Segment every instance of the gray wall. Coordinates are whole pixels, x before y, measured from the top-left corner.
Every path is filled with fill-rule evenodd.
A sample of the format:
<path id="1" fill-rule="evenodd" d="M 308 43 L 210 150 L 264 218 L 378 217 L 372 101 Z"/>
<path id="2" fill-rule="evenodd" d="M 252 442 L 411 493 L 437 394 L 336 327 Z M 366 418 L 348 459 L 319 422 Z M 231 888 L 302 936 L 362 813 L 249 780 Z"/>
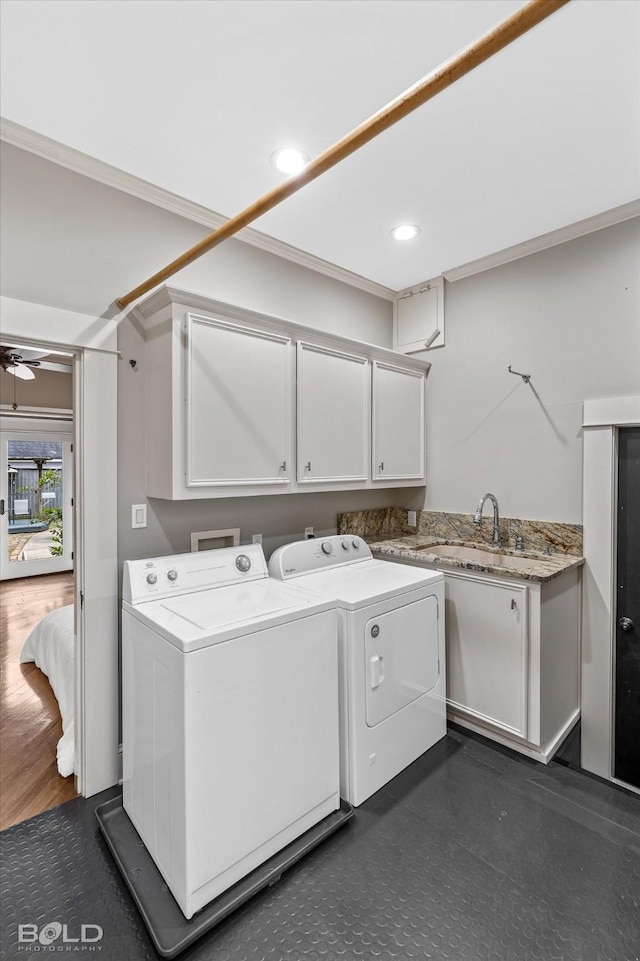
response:
<path id="1" fill-rule="evenodd" d="M 0 154 L 3 188 L 3 204 L 0 241 L 2 295 L 100 316 L 121 296 L 208 234 L 208 229 L 4 143 Z M 228 241 L 173 277 L 170 284 L 222 300 L 384 346 L 392 346 L 391 303 L 233 239 Z"/>
<path id="2" fill-rule="evenodd" d="M 98 315 L 108 310 L 114 300 L 208 233 L 205 228 L 8 145 L 2 143 L 3 208 L 2 229 L 2 293 L 10 297 Z M 338 511 L 395 504 L 410 506 L 416 490 L 286 495 L 190 502 L 150 501 L 148 529 L 131 530 L 130 504 L 145 502 L 144 453 L 144 363 L 134 373 L 126 359 L 144 357 L 140 331 L 126 318 L 119 328 L 120 361 L 118 439 L 119 554 L 121 559 L 189 550 L 190 531 L 240 526 L 244 542 L 255 532 L 263 533 L 266 553 L 282 542 L 302 535 L 304 526 L 313 526 L 320 532 L 335 532 Z M 174 277 L 170 283 L 225 301 L 382 346 L 392 346 L 392 308 L 391 303 L 232 239 Z"/>
<path id="3" fill-rule="evenodd" d="M 427 354 L 432 366 L 428 380 L 428 482 L 425 505 L 424 489 L 366 493 L 289 495 L 191 503 L 153 502 L 147 531 L 130 530 L 130 504 L 144 501 L 143 371 L 132 372 L 125 359 L 141 353 L 140 335 L 128 320 L 120 328 L 119 449 L 120 557 L 187 549 L 190 530 L 240 525 L 245 540 L 262 531 L 268 551 L 283 537 L 301 535 L 304 525 L 332 531 L 336 511 L 397 503 L 402 506 L 469 512 L 485 490 L 495 491 L 505 515 L 580 523 L 581 519 L 581 410 L 584 399 L 640 392 L 640 336 L 639 275 L 640 223 L 637 219 L 446 286 L 447 346 Z M 12 297 L 100 315 L 122 293 L 204 235 L 204 228 L 7 145 L 2 145 L 3 203 L 2 234 L 2 294 Z M 386 346 L 391 344 L 391 304 L 232 239 L 178 275 L 171 283 L 237 304 Z M 529 386 L 506 372 L 508 364 L 533 376 Z"/>
<path id="4" fill-rule="evenodd" d="M 640 219 L 635 219 L 446 286 L 446 347 L 429 352 L 427 439 L 428 455 L 426 506 L 433 510 L 471 513 L 484 491 L 495 492 L 504 516 L 575 523 L 582 522 L 582 406 L 584 399 L 640 394 Z M 508 365 L 532 376 L 529 385 L 507 372 Z"/>

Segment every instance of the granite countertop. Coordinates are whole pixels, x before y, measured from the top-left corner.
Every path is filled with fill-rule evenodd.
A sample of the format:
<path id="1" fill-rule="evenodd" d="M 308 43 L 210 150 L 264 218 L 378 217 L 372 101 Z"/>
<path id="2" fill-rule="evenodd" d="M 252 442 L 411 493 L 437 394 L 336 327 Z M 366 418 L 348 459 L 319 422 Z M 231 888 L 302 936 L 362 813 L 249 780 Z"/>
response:
<path id="1" fill-rule="evenodd" d="M 505 577 L 523 579 L 538 582 L 547 582 L 567 570 L 581 566 L 585 559 L 580 555 L 558 552 L 542 553 L 504 548 L 494 548 L 487 544 L 400 532 L 393 534 L 364 537 L 374 556 L 381 557 L 392 556 L 436 566 L 444 569 L 449 568 L 490 573 Z M 471 548 L 483 552 L 485 557 L 471 560 L 463 558 L 442 556 L 437 549 L 442 545 Z M 504 565 L 507 556 L 517 559 L 518 570 Z M 491 561 L 490 554 L 496 555 L 496 564 Z"/>

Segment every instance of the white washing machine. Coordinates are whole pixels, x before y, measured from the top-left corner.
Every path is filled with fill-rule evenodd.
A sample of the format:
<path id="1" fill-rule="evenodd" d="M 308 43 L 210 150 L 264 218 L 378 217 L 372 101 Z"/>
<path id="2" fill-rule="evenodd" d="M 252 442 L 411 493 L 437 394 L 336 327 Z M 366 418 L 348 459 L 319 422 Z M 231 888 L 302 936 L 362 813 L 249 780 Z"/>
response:
<path id="1" fill-rule="evenodd" d="M 334 600 L 338 607 L 338 625 L 340 680 L 340 777 L 342 797 L 357 807 L 446 734 L 445 644 L 444 627 L 444 582 L 442 573 L 373 559 L 366 542 L 355 536 L 333 536 L 321 539 L 294 542 L 276 550 L 269 561 L 269 575 Z"/>
<path id="2" fill-rule="evenodd" d="M 339 808 L 338 676 L 335 602 L 270 579 L 261 546 L 251 546 L 125 562 L 123 592 L 123 718 L 124 808 L 187 919 L 301 834 Z"/>

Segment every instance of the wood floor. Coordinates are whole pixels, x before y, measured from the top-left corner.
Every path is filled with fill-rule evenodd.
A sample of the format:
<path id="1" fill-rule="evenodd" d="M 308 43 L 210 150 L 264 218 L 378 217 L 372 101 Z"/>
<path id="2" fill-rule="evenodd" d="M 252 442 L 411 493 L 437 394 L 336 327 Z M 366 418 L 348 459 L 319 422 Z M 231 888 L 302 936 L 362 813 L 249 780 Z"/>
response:
<path id="1" fill-rule="evenodd" d="M 0 591 L 0 831 L 77 796 L 73 775 L 64 779 L 57 773 L 56 744 L 63 733 L 57 702 L 46 677 L 34 664 L 19 664 L 19 656 L 23 642 L 30 630 L 47 612 L 73 602 L 73 573 L 67 572 L 2 582 Z"/>

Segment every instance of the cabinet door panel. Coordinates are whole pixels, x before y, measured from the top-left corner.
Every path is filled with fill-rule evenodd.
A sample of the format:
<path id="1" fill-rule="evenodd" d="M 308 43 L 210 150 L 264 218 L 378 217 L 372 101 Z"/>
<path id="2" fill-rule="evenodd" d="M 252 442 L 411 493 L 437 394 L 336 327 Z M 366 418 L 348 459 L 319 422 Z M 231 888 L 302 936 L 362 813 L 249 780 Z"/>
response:
<path id="1" fill-rule="evenodd" d="M 425 476 L 425 425 L 424 392 L 425 378 L 422 372 L 404 369 L 376 362 L 373 366 L 373 451 L 372 476 L 374 480 L 423 480 Z"/>
<path id="2" fill-rule="evenodd" d="M 444 310 L 444 278 L 440 276 L 422 284 L 418 288 L 409 289 L 398 295 L 394 312 L 394 349 L 405 354 L 418 353 L 425 351 L 425 344 L 436 331 L 440 332 L 433 346 L 444 346 L 445 341 Z"/>
<path id="3" fill-rule="evenodd" d="M 298 370 L 297 385 L 297 422 L 298 436 L 297 479 L 299 483 L 366 481 L 368 476 L 369 444 L 369 364 L 367 359 L 299 341 L 297 357 Z"/>
<path id="4" fill-rule="evenodd" d="M 492 724 L 523 737 L 527 736 L 528 628 L 527 586 L 510 586 L 478 579 L 466 574 L 458 576 L 447 573 L 445 577 L 445 618 L 447 638 L 447 700 L 451 707 L 462 710 Z"/>
<path id="5" fill-rule="evenodd" d="M 187 377 L 186 416 L 187 422 L 186 483 L 188 487 L 280 484 L 290 482 L 287 474 L 291 428 L 291 342 L 289 338 L 220 320 L 205 319 L 189 315 L 187 321 Z"/>

